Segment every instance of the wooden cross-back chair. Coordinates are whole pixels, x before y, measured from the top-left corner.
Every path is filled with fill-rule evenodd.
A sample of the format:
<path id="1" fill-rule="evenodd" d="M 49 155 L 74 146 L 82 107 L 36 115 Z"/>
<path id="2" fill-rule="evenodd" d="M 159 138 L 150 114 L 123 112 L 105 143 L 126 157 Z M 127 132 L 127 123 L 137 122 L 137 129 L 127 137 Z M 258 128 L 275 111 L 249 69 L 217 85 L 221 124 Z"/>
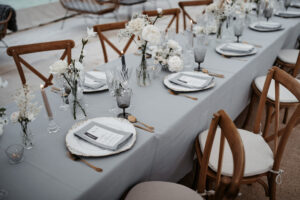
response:
<path id="1" fill-rule="evenodd" d="M 168 30 L 175 20 L 176 20 L 176 33 L 180 32 L 179 31 L 179 21 L 180 9 L 178 8 L 174 8 L 172 9 L 168 9 L 162 10 L 162 11 L 161 15 L 164 16 L 172 16 L 172 17 L 166 29 L 165 30 L 166 33 Z M 143 11 L 143 12 L 144 15 L 148 15 L 150 17 L 154 17 L 158 15 L 158 14 L 157 10 L 152 10 L 148 11 Z"/>
<path id="2" fill-rule="evenodd" d="M 133 40 L 135 36 L 133 35 L 131 36 L 126 44 L 122 50 L 120 50 L 103 34 L 103 32 L 108 31 L 123 29 L 125 28 L 128 21 L 122 21 L 124 22 L 119 22 L 106 24 L 96 25 L 93 27 L 94 31 L 98 34 L 102 48 L 103 52 L 104 60 L 106 64 L 108 61 L 108 57 L 105 43 L 106 43 L 119 55 L 125 54 Z"/>
<path id="3" fill-rule="evenodd" d="M 41 43 L 32 44 L 15 46 L 10 47 L 6 50 L 8 55 L 13 57 L 14 60 L 16 65 L 23 85 L 26 84 L 26 79 L 22 66 L 22 64 L 36 75 L 45 82 L 44 87 L 46 87 L 53 84 L 52 83 L 53 76 L 52 74 L 47 78 L 21 57 L 21 55 L 35 53 L 47 51 L 60 50 L 64 50 L 64 51 L 60 59 L 64 60 L 67 56 L 67 61 L 69 65 L 71 62 L 71 50 L 75 45 L 74 41 L 70 40 L 64 40 L 60 41 L 56 41 Z"/>
<path id="4" fill-rule="evenodd" d="M 6 36 L 8 23 L 12 16 L 13 12 L 12 10 L 11 10 L 7 18 L 7 19 L 0 21 L 0 40 L 4 45 L 5 48 L 9 47 L 8 46 L 3 40 L 4 37 Z"/>
<path id="5" fill-rule="evenodd" d="M 200 134 L 195 141 L 195 147 L 197 156 L 198 166 L 200 166 L 200 172 L 198 177 L 197 186 L 198 192 L 204 196 L 208 194 L 206 190 L 212 189 L 210 184 L 207 184 L 211 177 L 215 178 L 216 182 L 216 188 L 219 188 L 216 195 L 216 199 L 233 199 L 238 195 L 240 181 L 243 176 L 244 172 L 245 159 L 243 143 L 236 127 L 230 118 L 225 111 L 221 110 L 215 113 L 211 122 L 209 130 Z M 223 175 L 222 167 L 223 163 L 230 166 L 231 171 L 227 172 Z M 227 179 L 226 184 L 220 187 L 222 176 L 230 176 L 229 181 Z M 223 159 L 224 149 L 226 149 L 226 152 L 230 154 L 232 159 Z M 216 172 L 209 171 L 209 166 L 211 166 L 211 162 L 213 162 L 214 169 Z M 216 129 L 219 125 L 220 129 Z"/>
<path id="6" fill-rule="evenodd" d="M 214 1 L 210 0 L 197 0 L 195 1 L 180 1 L 178 4 L 181 9 L 182 9 L 183 17 L 183 21 L 184 29 L 185 31 L 187 26 L 186 22 L 186 18 L 187 18 L 192 21 L 193 24 L 196 24 L 196 22 L 190 15 L 185 8 L 185 7 L 200 6 L 208 5 L 212 3 Z"/>
<path id="7" fill-rule="evenodd" d="M 260 99 L 252 132 L 247 130 L 239 129 L 238 130 L 243 142 L 245 153 L 245 169 L 243 178 L 241 180 L 241 184 L 251 184 L 256 182 L 262 185 L 265 191 L 266 196 L 269 196 L 271 200 L 276 200 L 276 184 L 281 182 L 281 176 L 283 171 L 279 168 L 288 139 L 293 129 L 300 121 L 300 105 L 298 105 L 295 111 L 287 123 L 286 126 L 279 130 L 279 100 L 280 96 L 279 87 L 279 83 L 289 90 L 300 102 L 300 83 L 294 78 L 291 75 L 277 67 L 274 67 L 269 70 Z M 275 114 L 274 133 L 269 135 L 265 134 L 260 134 L 260 125 L 265 104 L 267 100 L 267 95 L 271 87 L 272 80 L 275 82 Z M 207 174 L 213 179 L 217 179 L 215 170 L 209 169 Z M 228 153 L 224 152 L 223 161 L 228 160 Z M 268 143 L 274 141 L 274 145 L 273 152 Z M 267 178 L 267 184 L 262 180 L 263 176 Z"/>

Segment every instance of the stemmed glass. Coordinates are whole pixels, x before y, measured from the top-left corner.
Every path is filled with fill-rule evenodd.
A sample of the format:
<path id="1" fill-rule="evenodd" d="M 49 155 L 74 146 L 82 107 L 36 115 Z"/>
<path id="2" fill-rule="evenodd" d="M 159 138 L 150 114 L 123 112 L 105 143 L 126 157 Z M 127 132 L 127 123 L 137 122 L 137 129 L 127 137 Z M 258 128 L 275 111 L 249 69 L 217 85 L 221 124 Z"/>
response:
<path id="1" fill-rule="evenodd" d="M 239 38 L 242 36 L 244 28 L 244 24 L 242 20 L 241 19 L 237 19 L 234 24 L 234 34 L 237 38 L 237 43 L 239 43 Z"/>
<path id="2" fill-rule="evenodd" d="M 284 0 L 284 6 L 286 10 L 287 11 L 291 3 L 291 0 Z"/>
<path id="3" fill-rule="evenodd" d="M 264 15 L 268 22 L 269 18 L 271 18 L 273 13 L 273 7 L 269 6 L 268 6 L 266 7 L 265 8 L 263 12 Z"/>
<path id="4" fill-rule="evenodd" d="M 198 67 L 194 68 L 195 71 L 202 71 L 200 66 L 202 62 L 204 62 L 205 57 L 206 55 L 208 43 L 208 41 L 206 41 L 206 37 L 204 36 L 198 36 L 196 39 L 194 50 L 194 58 L 196 63 L 198 63 Z"/>
<path id="5" fill-rule="evenodd" d="M 129 107 L 130 105 L 131 97 L 132 93 L 132 89 L 128 88 L 119 88 L 118 91 L 117 95 L 116 93 L 117 104 L 119 108 L 123 109 L 123 112 L 119 114 L 118 115 L 119 118 L 123 118 L 127 119 L 130 114 L 125 112 L 125 109 Z"/>

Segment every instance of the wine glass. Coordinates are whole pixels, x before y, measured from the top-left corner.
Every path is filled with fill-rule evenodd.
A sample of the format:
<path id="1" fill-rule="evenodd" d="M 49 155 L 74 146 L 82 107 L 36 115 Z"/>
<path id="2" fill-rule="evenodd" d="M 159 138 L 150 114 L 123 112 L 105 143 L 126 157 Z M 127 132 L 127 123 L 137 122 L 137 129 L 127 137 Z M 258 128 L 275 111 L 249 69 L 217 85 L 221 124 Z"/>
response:
<path id="1" fill-rule="evenodd" d="M 125 109 L 129 107 L 130 105 L 131 97 L 132 93 L 132 89 L 128 88 L 119 88 L 117 94 L 116 93 L 117 104 L 119 108 L 123 109 L 123 112 L 119 114 L 118 115 L 119 118 L 123 118 L 127 119 L 130 114 L 125 112 Z"/>
<path id="2" fill-rule="evenodd" d="M 235 23 L 234 24 L 234 34 L 237 38 L 237 43 L 239 43 L 239 38 L 242 36 L 244 28 L 244 24 L 242 20 L 241 19 L 237 19 Z"/>
<path id="3" fill-rule="evenodd" d="M 206 57 L 207 48 L 208 44 L 209 44 L 204 35 L 200 36 L 197 36 L 194 49 L 194 58 L 196 63 L 198 63 L 198 67 L 194 68 L 194 71 L 202 71 L 200 66 L 203 61 L 204 63 L 205 55 Z"/>
<path id="4" fill-rule="evenodd" d="M 284 0 L 284 6 L 286 10 L 287 11 L 291 3 L 291 0 Z"/>
<path id="5" fill-rule="evenodd" d="M 271 19 L 273 12 L 273 7 L 268 6 L 264 9 L 263 13 L 265 17 L 267 20 L 268 21 L 270 17 Z"/>

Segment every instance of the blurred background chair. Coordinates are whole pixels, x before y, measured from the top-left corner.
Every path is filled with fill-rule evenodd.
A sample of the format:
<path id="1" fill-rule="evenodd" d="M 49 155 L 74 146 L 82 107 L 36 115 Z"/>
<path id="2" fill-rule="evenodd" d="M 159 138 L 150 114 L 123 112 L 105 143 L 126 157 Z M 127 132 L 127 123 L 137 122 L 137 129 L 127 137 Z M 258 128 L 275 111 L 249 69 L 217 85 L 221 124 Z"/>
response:
<path id="1" fill-rule="evenodd" d="M 58 50 L 64 50 L 62 55 L 60 59 L 63 60 L 67 57 L 67 61 L 69 65 L 71 62 L 71 50 L 75 45 L 74 41 L 72 40 L 64 40 L 60 41 L 56 41 L 40 43 L 24 45 L 14 46 L 10 47 L 6 50 L 8 55 L 13 57 L 14 60 L 16 65 L 23 85 L 26 84 L 26 79 L 22 66 L 22 64 L 41 79 L 42 80 L 44 81 L 44 88 L 45 88 L 52 84 L 53 75 L 51 73 L 48 78 L 46 77 L 38 71 L 31 65 L 23 59 L 20 55 L 49 51 Z"/>
<path id="2" fill-rule="evenodd" d="M 0 47 L 5 48 L 9 47 L 8 46 L 4 41 L 3 39 L 6 35 L 7 33 L 7 29 L 8 29 L 15 32 L 16 30 L 17 32 L 16 16 L 15 10 L 11 7 L 7 5 L 4 5 L 0 4 L 0 41 L 5 45 Z"/>
<path id="3" fill-rule="evenodd" d="M 119 1 L 119 5 L 123 6 L 127 6 L 128 8 L 128 12 L 127 17 L 128 21 L 130 19 L 132 14 L 133 14 L 132 11 L 132 7 L 139 4 L 143 4 L 146 2 L 148 1 L 146 0 L 117 0 Z M 143 10 L 145 9 L 144 6 L 144 4 L 143 6 Z"/>
<path id="4" fill-rule="evenodd" d="M 99 23 L 99 19 L 100 15 L 104 15 L 105 14 L 114 12 L 119 6 L 119 0 L 60 0 L 61 5 L 66 9 L 66 13 L 61 27 L 62 29 L 64 26 L 65 19 L 67 16 L 69 11 L 73 11 L 78 13 L 79 14 L 91 14 L 98 15 L 98 18 L 97 23 Z"/>

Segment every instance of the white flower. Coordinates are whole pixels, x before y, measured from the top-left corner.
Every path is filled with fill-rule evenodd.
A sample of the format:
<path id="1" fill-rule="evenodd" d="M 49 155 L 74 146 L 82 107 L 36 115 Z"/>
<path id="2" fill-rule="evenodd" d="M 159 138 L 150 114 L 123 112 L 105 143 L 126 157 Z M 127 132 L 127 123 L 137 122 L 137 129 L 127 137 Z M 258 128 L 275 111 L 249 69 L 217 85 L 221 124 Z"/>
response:
<path id="1" fill-rule="evenodd" d="M 169 41 L 168 39 L 167 45 L 168 47 L 174 50 L 179 49 L 180 48 L 180 44 L 179 46 L 178 42 L 175 41 L 170 39 Z"/>
<path id="2" fill-rule="evenodd" d="M 64 60 L 59 60 L 57 61 L 49 67 L 50 69 L 50 73 L 54 75 L 59 74 L 61 74 L 65 72 L 68 66 L 67 62 Z"/>
<path id="3" fill-rule="evenodd" d="M 183 63 L 180 57 L 176 56 L 173 56 L 169 58 L 168 61 L 168 69 L 172 72 L 177 72 L 182 70 L 183 68 Z"/>
<path id="4" fill-rule="evenodd" d="M 0 78 L 0 88 L 4 88 L 7 87 L 8 83 L 7 80 L 3 80 L 1 76 Z"/>
<path id="5" fill-rule="evenodd" d="M 93 28 L 91 28 L 87 27 L 87 38 L 94 37 L 95 37 L 97 33 L 95 32 L 94 32 Z"/>
<path id="6" fill-rule="evenodd" d="M 18 112 L 13 112 L 10 117 L 12 123 L 14 123 L 18 122 L 19 116 L 20 113 Z"/>
<path id="7" fill-rule="evenodd" d="M 156 45 L 160 43 L 161 36 L 160 31 L 158 28 L 152 25 L 149 25 L 145 27 L 142 32 L 142 40 L 143 38 L 146 42 L 147 41 L 152 44 Z"/>
<path id="8" fill-rule="evenodd" d="M 84 67 L 85 66 L 81 65 L 83 64 L 77 61 L 75 63 L 75 68 L 79 71 L 83 71 Z"/>
<path id="9" fill-rule="evenodd" d="M 197 35 L 201 34 L 205 32 L 204 27 L 200 26 L 194 26 L 193 29 L 193 33 Z"/>
<path id="10" fill-rule="evenodd" d="M 145 26 L 145 20 L 142 18 L 137 18 L 135 19 L 131 19 L 133 20 L 129 21 L 126 27 L 130 33 L 134 34 L 135 35 L 140 35 L 142 31 Z"/>
<path id="11" fill-rule="evenodd" d="M 157 8 L 157 12 L 158 14 L 162 14 L 162 8 Z"/>

